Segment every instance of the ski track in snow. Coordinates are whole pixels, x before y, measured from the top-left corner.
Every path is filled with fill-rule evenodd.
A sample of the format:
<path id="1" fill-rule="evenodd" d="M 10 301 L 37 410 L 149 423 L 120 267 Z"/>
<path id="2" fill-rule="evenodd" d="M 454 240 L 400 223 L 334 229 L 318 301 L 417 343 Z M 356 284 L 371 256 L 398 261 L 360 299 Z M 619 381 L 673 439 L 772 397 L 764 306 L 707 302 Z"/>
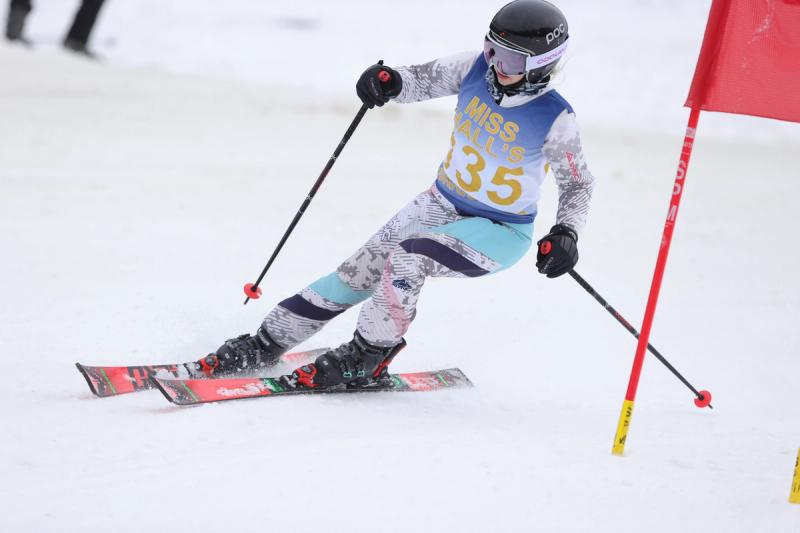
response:
<path id="1" fill-rule="evenodd" d="M 314 89 L 315 97 L 253 70 L 263 20 L 279 37 L 312 30 L 329 39 L 351 26 L 287 5 L 232 3 L 222 33 L 242 26 L 240 10 L 257 9 L 250 30 L 216 50 L 205 40 L 194 51 L 181 40 L 213 20 L 209 2 L 169 4 L 173 18 L 154 17 L 153 37 L 137 52 L 130 40 L 150 2 L 110 2 L 97 38 L 109 62 L 90 64 L 43 46 L 34 53 L 0 43 L 0 247 L 3 251 L 0 321 L 7 383 L 0 393 L 4 426 L 0 447 L 0 531 L 73 532 L 112 527 L 120 533 L 167 527 L 173 531 L 243 530 L 332 531 L 800 532 L 800 508 L 786 502 L 800 436 L 797 407 L 800 289 L 795 279 L 797 260 L 798 126 L 750 119 L 703 114 L 651 341 L 695 385 L 713 392 L 715 410 L 697 410 L 688 391 L 651 356 L 646 361 L 624 459 L 610 452 L 636 341 L 570 279 L 547 280 L 535 273 L 533 253 L 507 272 L 479 280 L 433 280 L 427 284 L 406 350 L 393 365 L 400 371 L 460 366 L 476 388 L 427 394 L 273 398 L 176 409 L 155 391 L 102 400 L 92 398 L 73 364 L 170 362 L 198 358 L 232 335 L 253 330 L 272 305 L 330 270 L 417 192 L 430 185 L 448 143 L 451 103 L 388 107 L 368 113 L 264 282 L 262 299 L 242 307 L 241 285 L 257 274 L 358 108 L 347 82 L 377 54 L 371 49 L 321 63 L 333 87 Z M 665 62 L 685 61 L 660 92 L 638 96 L 644 129 L 602 107 L 624 110 L 628 97 L 583 87 L 595 72 L 576 53 L 563 92 L 587 110 L 583 138 L 589 164 L 599 180 L 577 270 L 624 316 L 638 327 L 644 307 L 687 116 L 681 104 L 696 55 L 683 43 Z M 72 4 L 62 1 L 39 7 L 32 30 L 36 36 L 56 35 Z M 315 337 L 314 346 L 335 345 L 350 335 L 357 315 L 350 310 Z M 535 235 L 549 228 L 555 213 L 555 184 L 546 183 Z M 678 2 L 675 16 L 691 15 L 698 47 L 707 8 Z M 627 2 L 637 16 L 668 16 L 673 2 Z M 639 51 L 619 74 L 621 84 L 634 83 Z M 573 28 L 591 28 L 577 1 L 563 3 L 578 14 Z M 469 1 L 458 15 L 470 20 L 487 9 Z M 428 35 L 411 51 L 423 55 L 437 43 Z M 175 50 L 148 63 L 148 54 L 166 43 Z M 431 19 L 456 7 L 446 1 L 430 9 Z M 166 19 L 173 22 L 173 33 L 158 31 Z M 658 50 L 654 35 L 641 49 Z M 597 49 L 607 55 L 616 37 Z"/>

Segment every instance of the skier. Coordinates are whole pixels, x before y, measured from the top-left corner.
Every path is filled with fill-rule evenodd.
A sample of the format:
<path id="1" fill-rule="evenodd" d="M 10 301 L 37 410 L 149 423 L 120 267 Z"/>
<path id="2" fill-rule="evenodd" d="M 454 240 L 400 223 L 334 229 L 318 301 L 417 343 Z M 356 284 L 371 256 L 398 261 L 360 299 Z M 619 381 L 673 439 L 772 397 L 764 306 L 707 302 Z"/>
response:
<path id="1" fill-rule="evenodd" d="M 549 86 L 551 75 L 565 51 L 569 39 L 567 22 L 561 10 L 545 0 L 516 0 L 501 8 L 491 21 L 482 52 L 461 53 L 424 64 L 394 68 L 377 64 L 366 69 L 356 84 L 357 93 L 364 105 L 381 107 L 390 100 L 407 103 L 458 94 L 450 148 L 440 166 L 434 185 L 414 198 L 334 271 L 281 302 L 268 314 L 255 335 L 243 335 L 227 341 L 217 351 L 196 363 L 207 375 L 229 375 L 274 365 L 283 353 L 314 335 L 331 319 L 363 301 L 353 339 L 318 357 L 314 363 L 295 369 L 293 376 L 301 386 L 366 385 L 387 376 L 387 366 L 406 343 L 403 337 L 414 318 L 418 297 L 427 277 L 476 277 L 498 272 L 516 263 L 530 248 L 540 189 L 549 165 L 559 188 L 557 222 L 538 243 L 537 270 L 552 279 L 572 270 L 578 259 L 577 241 L 587 217 L 594 180 L 584 161 L 574 112 L 565 99 Z"/>

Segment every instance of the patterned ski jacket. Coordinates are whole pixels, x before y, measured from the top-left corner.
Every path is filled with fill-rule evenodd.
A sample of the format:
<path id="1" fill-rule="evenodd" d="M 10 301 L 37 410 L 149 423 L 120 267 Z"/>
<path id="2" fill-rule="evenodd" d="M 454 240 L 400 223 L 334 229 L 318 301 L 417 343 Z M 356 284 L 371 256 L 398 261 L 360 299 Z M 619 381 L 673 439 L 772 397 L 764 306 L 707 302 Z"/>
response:
<path id="1" fill-rule="evenodd" d="M 549 168 L 555 177 L 560 192 L 556 223 L 567 225 L 579 233 L 585 227 L 594 181 L 583 156 L 575 114 L 567 101 L 550 87 L 535 95 L 504 95 L 498 104 L 490 93 L 486 79 L 488 67 L 482 53 L 465 52 L 417 65 L 396 68 L 403 80 L 402 91 L 394 101 L 408 103 L 452 95 L 458 96 L 449 150 L 438 171 L 436 186 L 463 213 L 510 223 L 532 223 L 536 215 L 541 185 Z"/>

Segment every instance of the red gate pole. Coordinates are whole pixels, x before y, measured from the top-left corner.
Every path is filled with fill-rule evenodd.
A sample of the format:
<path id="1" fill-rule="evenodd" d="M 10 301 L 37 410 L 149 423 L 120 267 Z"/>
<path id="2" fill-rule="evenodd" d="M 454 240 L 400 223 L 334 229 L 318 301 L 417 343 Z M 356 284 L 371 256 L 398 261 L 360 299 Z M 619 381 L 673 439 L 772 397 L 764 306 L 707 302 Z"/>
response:
<path id="1" fill-rule="evenodd" d="M 664 228 L 661 243 L 642 326 L 627 390 L 620 417 L 612 450 L 613 455 L 623 455 L 628 432 L 632 416 L 635 398 L 653 321 L 670 246 L 693 146 L 700 110 L 692 107 L 690 114 L 675 180 L 670 204 Z"/>

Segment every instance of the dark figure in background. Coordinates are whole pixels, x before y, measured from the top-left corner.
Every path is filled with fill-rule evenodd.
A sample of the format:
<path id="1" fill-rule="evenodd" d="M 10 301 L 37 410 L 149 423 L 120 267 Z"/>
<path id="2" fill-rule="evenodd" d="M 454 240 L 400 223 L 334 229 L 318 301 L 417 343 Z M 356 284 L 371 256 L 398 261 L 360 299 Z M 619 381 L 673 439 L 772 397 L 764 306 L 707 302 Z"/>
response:
<path id="1" fill-rule="evenodd" d="M 76 14 L 72 25 L 63 42 L 63 46 L 68 50 L 93 57 L 92 53 L 88 50 L 87 45 L 90 35 L 104 0 L 83 0 Z M 32 9 L 31 0 L 11 0 L 8 15 L 6 31 L 6 38 L 11 41 L 18 41 L 27 45 L 32 44 L 23 34 L 26 17 Z"/>

